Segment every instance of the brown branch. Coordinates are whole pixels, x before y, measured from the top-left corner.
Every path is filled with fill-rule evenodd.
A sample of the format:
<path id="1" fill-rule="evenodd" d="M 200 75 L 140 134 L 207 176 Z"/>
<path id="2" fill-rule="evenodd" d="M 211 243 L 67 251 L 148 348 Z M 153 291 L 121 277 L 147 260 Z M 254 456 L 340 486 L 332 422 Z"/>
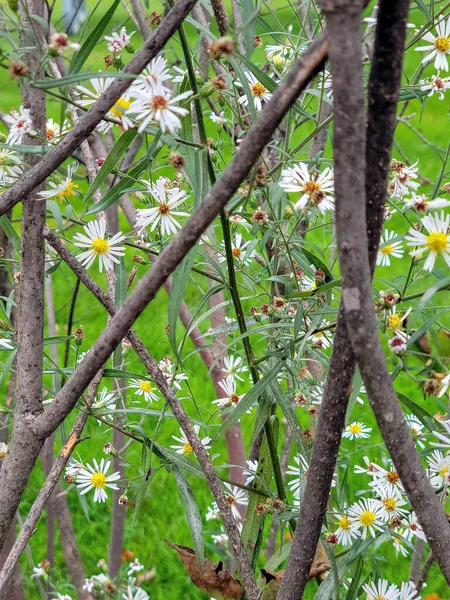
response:
<path id="1" fill-rule="evenodd" d="M 90 109 L 55 147 L 50 150 L 47 154 L 14 185 L 0 196 L 0 214 L 4 214 L 7 210 L 23 199 L 72 154 L 96 127 L 110 109 L 132 84 L 134 78 L 128 77 L 123 79 L 116 79 Z M 197 0 L 179 0 L 152 35 L 124 68 L 122 72 L 137 76 L 157 54 L 175 32 L 194 5 Z"/>
<path id="2" fill-rule="evenodd" d="M 341 309 L 339 316 L 317 429 L 299 521 L 280 594 L 280 600 L 301 598 L 307 580 L 325 515 L 341 438 L 356 363 Z M 394 3 L 382 0 L 378 18 L 375 49 L 369 81 L 366 162 L 372 166 L 366 173 L 367 232 L 370 261 L 373 270 L 376 259 L 383 220 L 383 215 L 390 164 L 390 155 L 395 127 L 398 93 L 401 78 L 406 27 L 409 4 L 408 0 Z"/>
<path id="3" fill-rule="evenodd" d="M 211 0 L 211 4 L 216 20 L 220 35 L 224 36 L 228 32 L 229 26 L 229 19 L 223 0 Z"/>
<path id="4" fill-rule="evenodd" d="M 151 30 L 149 25 L 147 19 L 144 8 L 142 4 L 141 0 L 130 0 L 130 3 L 133 9 L 134 14 L 139 27 L 140 32 L 144 39 L 147 39 L 151 34 Z"/>

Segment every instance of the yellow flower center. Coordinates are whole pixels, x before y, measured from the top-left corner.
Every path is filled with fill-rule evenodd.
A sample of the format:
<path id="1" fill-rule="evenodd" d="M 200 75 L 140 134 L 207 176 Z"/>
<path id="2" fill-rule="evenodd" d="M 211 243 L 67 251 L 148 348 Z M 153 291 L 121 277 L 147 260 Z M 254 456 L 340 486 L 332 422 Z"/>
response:
<path id="1" fill-rule="evenodd" d="M 383 503 L 385 507 L 388 511 L 394 511 L 396 508 L 396 502 L 394 498 L 387 498 L 383 500 Z"/>
<path id="2" fill-rule="evenodd" d="M 362 428 L 360 424 L 356 423 L 353 424 L 349 426 L 349 431 L 353 434 L 363 433 L 362 432 Z"/>
<path id="3" fill-rule="evenodd" d="M 397 328 L 401 326 L 401 320 L 398 314 L 394 313 L 395 314 L 390 315 L 388 321 L 389 327 L 392 328 Z"/>
<path id="4" fill-rule="evenodd" d="M 230 402 L 234 404 L 238 404 L 239 402 L 239 396 L 236 394 L 232 394 L 229 398 Z"/>
<path id="5" fill-rule="evenodd" d="M 320 191 L 320 185 L 314 181 L 313 182 L 312 180 L 305 183 L 304 189 L 306 193 L 311 194 L 314 192 Z"/>
<path id="6" fill-rule="evenodd" d="M 60 192 L 58 196 L 60 200 L 69 198 L 76 195 L 75 191 L 74 190 L 79 188 L 80 187 L 76 184 L 70 181 L 65 186 Z"/>
<path id="7" fill-rule="evenodd" d="M 391 244 L 385 246 L 380 249 L 381 254 L 385 255 L 389 255 L 393 250 L 393 245 Z"/>
<path id="8" fill-rule="evenodd" d="M 53 129 L 49 127 L 47 127 L 46 132 L 46 136 L 48 141 L 51 141 L 55 137 L 57 129 L 55 128 Z"/>
<path id="9" fill-rule="evenodd" d="M 6 454 L 6 450 L 2 450 L 1 452 L 0 450 L 0 460 L 3 460 L 5 458 Z"/>
<path id="10" fill-rule="evenodd" d="M 235 504 L 235 500 L 234 496 L 232 496 L 231 494 L 227 496 L 226 499 L 229 505 L 231 505 Z"/>
<path id="11" fill-rule="evenodd" d="M 432 233 L 426 237 L 426 246 L 433 252 L 437 255 L 441 254 L 444 251 L 449 248 L 448 241 L 448 235 L 443 232 L 435 232 L 437 233 Z"/>
<path id="12" fill-rule="evenodd" d="M 193 453 L 193 449 L 190 443 L 188 442 L 186 442 L 183 446 L 183 452 L 186 456 Z"/>
<path id="13" fill-rule="evenodd" d="M 391 471 L 387 473 L 386 478 L 390 483 L 396 483 L 399 481 L 399 477 L 397 472 L 393 471 Z"/>
<path id="14" fill-rule="evenodd" d="M 160 203 L 158 207 L 158 210 L 161 215 L 165 215 L 169 213 L 170 211 L 170 209 L 169 204 L 165 203 Z"/>
<path id="15" fill-rule="evenodd" d="M 341 529 L 348 530 L 350 527 L 350 521 L 348 517 L 344 516 L 342 516 L 338 522 L 338 524 Z"/>
<path id="16" fill-rule="evenodd" d="M 96 488 L 105 488 L 106 483 L 107 479 L 105 475 L 102 473 L 97 472 L 91 475 L 91 481 L 92 485 Z"/>
<path id="17" fill-rule="evenodd" d="M 363 511 L 360 515 L 360 522 L 362 525 L 367 527 L 372 525 L 376 519 L 376 515 L 371 511 Z"/>
<path id="18" fill-rule="evenodd" d="M 110 245 L 109 247 L 109 242 L 103 238 L 97 238 L 92 241 L 92 248 L 96 254 L 105 254 L 108 252 Z"/>
<path id="19" fill-rule="evenodd" d="M 130 107 L 131 102 L 122 96 L 109 111 L 115 116 L 119 118 L 123 116 L 124 112 Z"/>
<path id="20" fill-rule="evenodd" d="M 448 37 L 436 37 L 435 42 L 435 47 L 438 52 L 440 52 L 444 53 L 449 51 L 450 49 L 450 38 Z"/>
<path id="21" fill-rule="evenodd" d="M 439 475 L 442 477 L 446 477 L 445 476 L 448 472 L 450 467 L 446 466 L 439 471 Z"/>
<path id="22" fill-rule="evenodd" d="M 153 109 L 158 110 L 160 110 L 166 108 L 167 104 L 167 100 L 162 96 L 154 96 L 151 101 L 151 105 Z"/>
<path id="23" fill-rule="evenodd" d="M 263 97 L 267 90 L 266 89 L 261 83 L 258 82 L 252 86 L 251 89 L 253 96 L 259 97 Z"/>
<path id="24" fill-rule="evenodd" d="M 141 381 L 140 384 L 140 389 L 145 392 L 149 393 L 153 390 L 152 389 L 150 382 L 146 381 Z"/>
<path id="25" fill-rule="evenodd" d="M 234 258 L 239 258 L 241 255 L 241 250 L 238 248 L 236 247 L 232 249 L 232 254 Z"/>

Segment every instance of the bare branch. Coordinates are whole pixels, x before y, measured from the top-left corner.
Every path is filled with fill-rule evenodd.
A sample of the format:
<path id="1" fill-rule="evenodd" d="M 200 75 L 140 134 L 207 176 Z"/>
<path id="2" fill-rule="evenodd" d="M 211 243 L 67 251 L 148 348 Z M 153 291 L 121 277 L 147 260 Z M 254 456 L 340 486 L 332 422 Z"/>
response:
<path id="1" fill-rule="evenodd" d="M 219 33 L 223 36 L 228 32 L 229 26 L 229 19 L 223 0 L 211 0 L 211 4 L 213 9 L 219 31 Z"/>

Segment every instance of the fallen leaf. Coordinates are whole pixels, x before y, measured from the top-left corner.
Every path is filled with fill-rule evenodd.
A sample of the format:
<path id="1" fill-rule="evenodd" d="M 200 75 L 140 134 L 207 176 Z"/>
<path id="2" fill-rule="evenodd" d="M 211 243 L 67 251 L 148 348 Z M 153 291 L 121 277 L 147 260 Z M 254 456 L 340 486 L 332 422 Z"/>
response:
<path id="1" fill-rule="evenodd" d="M 175 549 L 187 570 L 192 582 L 201 590 L 207 593 L 217 600 L 240 600 L 243 592 L 242 588 L 239 582 L 235 579 L 224 569 L 221 561 L 215 564 L 210 560 L 205 557 L 203 568 L 203 573 L 201 573 L 195 552 L 190 548 L 174 544 L 168 540 L 164 540 L 169 547 Z"/>

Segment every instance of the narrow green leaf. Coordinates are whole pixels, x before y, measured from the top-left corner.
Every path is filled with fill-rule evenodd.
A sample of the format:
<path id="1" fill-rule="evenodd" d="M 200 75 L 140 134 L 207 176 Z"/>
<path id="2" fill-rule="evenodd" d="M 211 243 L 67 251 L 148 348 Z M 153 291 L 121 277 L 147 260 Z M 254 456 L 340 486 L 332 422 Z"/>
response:
<path id="1" fill-rule="evenodd" d="M 402 393 L 398 393 L 397 395 L 400 402 L 406 406 L 421 422 L 428 430 L 432 432 L 440 429 L 437 421 L 435 421 L 431 413 L 428 412 L 425 408 Z"/>
<path id="2" fill-rule="evenodd" d="M 301 436 L 301 427 L 294 408 L 293 407 L 290 400 L 286 397 L 277 380 L 274 380 L 271 385 L 271 389 L 287 421 L 298 449 L 298 451 L 304 453 L 304 445 Z"/>
<path id="3" fill-rule="evenodd" d="M 8 218 L 5 214 L 0 216 L 0 225 L 4 231 L 7 237 L 13 246 L 16 251 L 20 254 L 21 250 L 21 240 L 15 229 Z"/>
<path id="4" fill-rule="evenodd" d="M 303 303 L 300 301 L 297 306 L 297 309 L 294 321 L 293 335 L 294 339 L 296 339 L 302 327 L 303 323 Z"/>
<path id="5" fill-rule="evenodd" d="M 422 337 L 439 318 L 449 311 L 447 308 L 443 308 L 443 309 L 439 311 L 427 320 L 408 338 L 407 343 L 409 347 Z"/>
<path id="6" fill-rule="evenodd" d="M 97 189 L 101 186 L 111 172 L 117 165 L 124 152 L 127 150 L 137 134 L 137 129 L 128 129 L 121 135 L 107 156 L 90 187 L 85 197 L 85 201 L 89 200 Z"/>
<path id="7" fill-rule="evenodd" d="M 428 288 L 420 299 L 414 312 L 408 319 L 410 327 L 414 323 L 420 314 L 422 310 L 431 298 L 438 292 L 444 289 L 447 289 L 450 285 L 450 275 L 441 279 L 437 282 Z"/>
<path id="8" fill-rule="evenodd" d="M 48 78 L 34 81 L 30 86 L 34 88 L 44 90 L 62 87 L 83 81 L 92 79 L 93 77 L 100 78 L 136 79 L 136 75 L 131 73 L 123 72 L 103 72 L 99 71 L 94 73 L 88 71 L 86 72 L 76 73 L 60 78 Z"/>
<path id="9" fill-rule="evenodd" d="M 17 350 L 13 350 L 10 354 L 7 359 L 4 363 L 2 370 L 1 368 L 0 377 L 0 385 L 2 384 L 6 377 L 9 373 L 12 367 L 16 354 Z"/>
<path id="10" fill-rule="evenodd" d="M 46 206 L 53 216 L 57 224 L 59 231 L 62 232 L 63 228 L 63 223 L 61 210 L 60 205 L 56 202 L 51 200 L 47 200 Z"/>
<path id="11" fill-rule="evenodd" d="M 267 393 L 262 394 L 260 401 L 259 401 L 255 418 L 253 427 L 253 431 L 251 440 L 250 445 L 252 445 L 258 436 L 260 432 L 264 426 L 271 413 L 272 403 L 273 405 L 271 394 L 266 392 Z"/>
<path id="12" fill-rule="evenodd" d="M 199 566 L 201 571 L 203 571 L 204 559 L 204 544 L 201 515 L 192 490 L 183 474 L 175 464 L 173 467 L 173 473 L 181 496 L 190 530 L 194 548 Z"/>

